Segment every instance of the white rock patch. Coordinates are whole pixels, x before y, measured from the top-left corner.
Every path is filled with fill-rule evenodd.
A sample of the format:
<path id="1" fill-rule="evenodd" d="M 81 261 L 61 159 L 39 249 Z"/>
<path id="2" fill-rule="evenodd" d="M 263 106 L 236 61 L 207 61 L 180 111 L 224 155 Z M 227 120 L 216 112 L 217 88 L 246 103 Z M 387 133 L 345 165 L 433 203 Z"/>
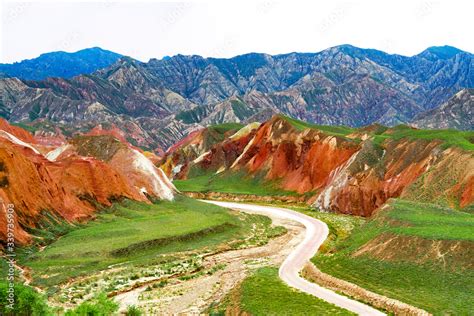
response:
<path id="1" fill-rule="evenodd" d="M 23 146 L 29 148 L 35 152 L 37 154 L 41 155 L 41 154 L 38 150 L 28 143 L 25 142 L 19 139 L 13 135 L 3 130 L 0 130 L 0 137 L 2 137 L 18 145 Z"/>
<path id="2" fill-rule="evenodd" d="M 52 161 L 56 161 L 57 158 L 65 151 L 72 146 L 70 144 L 66 144 L 66 145 L 61 146 L 47 153 L 45 156 L 48 160 Z"/>
<path id="3" fill-rule="evenodd" d="M 133 166 L 144 174 L 148 176 L 153 186 L 154 193 L 163 198 L 169 200 L 174 200 L 173 190 L 172 192 L 173 185 L 166 176 L 162 170 L 158 168 L 147 158 L 141 153 L 133 148 L 133 155 L 134 153 L 133 162 Z"/>

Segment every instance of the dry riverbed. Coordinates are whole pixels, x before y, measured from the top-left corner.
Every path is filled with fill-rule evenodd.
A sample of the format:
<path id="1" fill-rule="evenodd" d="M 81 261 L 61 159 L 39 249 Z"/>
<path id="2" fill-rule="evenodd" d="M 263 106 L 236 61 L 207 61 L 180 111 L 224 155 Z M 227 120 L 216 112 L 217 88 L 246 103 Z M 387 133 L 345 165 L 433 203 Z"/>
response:
<path id="1" fill-rule="evenodd" d="M 186 277 L 168 279 L 166 283 L 147 284 L 116 296 L 115 300 L 120 303 L 122 312 L 130 305 L 135 305 L 139 307 L 147 314 L 156 314 L 167 315 L 183 313 L 188 314 L 199 314 L 206 310 L 212 303 L 220 301 L 227 293 L 244 279 L 254 269 L 267 265 L 280 265 L 289 254 L 304 238 L 304 227 L 296 222 L 276 217 L 272 218 L 274 226 L 283 226 L 287 229 L 287 233 L 271 240 L 265 245 L 256 247 L 222 252 L 204 257 L 202 264 L 203 268 L 199 271 Z"/>

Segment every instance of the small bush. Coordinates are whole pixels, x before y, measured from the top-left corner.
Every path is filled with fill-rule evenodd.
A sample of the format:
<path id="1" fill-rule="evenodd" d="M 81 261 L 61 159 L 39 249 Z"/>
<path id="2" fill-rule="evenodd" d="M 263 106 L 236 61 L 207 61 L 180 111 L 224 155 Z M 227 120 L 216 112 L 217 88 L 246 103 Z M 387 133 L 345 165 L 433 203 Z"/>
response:
<path id="1" fill-rule="evenodd" d="M 138 316 L 142 315 L 142 313 L 140 309 L 136 306 L 134 305 L 130 305 L 132 306 L 128 306 L 126 313 L 126 316 Z"/>
<path id="2" fill-rule="evenodd" d="M 108 299 L 105 293 L 102 293 L 92 300 L 84 302 L 74 309 L 66 312 L 65 316 L 85 316 L 83 315 L 92 316 L 106 316 L 114 314 L 119 308 L 118 304 L 112 300 Z"/>

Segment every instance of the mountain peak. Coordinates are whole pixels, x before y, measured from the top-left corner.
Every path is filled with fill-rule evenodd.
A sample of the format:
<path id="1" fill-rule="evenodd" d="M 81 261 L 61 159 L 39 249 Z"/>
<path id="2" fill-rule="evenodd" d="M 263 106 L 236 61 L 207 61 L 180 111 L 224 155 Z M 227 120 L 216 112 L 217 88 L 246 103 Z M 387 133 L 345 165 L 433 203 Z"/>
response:
<path id="1" fill-rule="evenodd" d="M 428 48 L 419 54 L 419 56 L 424 57 L 433 57 L 441 59 L 449 59 L 458 54 L 459 53 L 465 52 L 455 47 L 447 45 L 443 45 L 445 46 L 432 46 Z"/>
<path id="2" fill-rule="evenodd" d="M 125 65 L 131 64 L 140 63 L 140 62 L 136 60 L 131 57 L 127 56 L 121 56 L 117 61 L 118 64 Z"/>

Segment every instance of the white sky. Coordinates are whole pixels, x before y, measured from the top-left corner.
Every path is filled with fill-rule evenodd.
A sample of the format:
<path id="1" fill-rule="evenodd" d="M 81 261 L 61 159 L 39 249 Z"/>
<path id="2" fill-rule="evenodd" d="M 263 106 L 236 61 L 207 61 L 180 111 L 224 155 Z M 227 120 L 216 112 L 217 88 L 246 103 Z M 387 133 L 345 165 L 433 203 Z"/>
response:
<path id="1" fill-rule="evenodd" d="M 145 61 L 153 57 L 158 58 L 179 53 L 218 57 L 228 57 L 250 52 L 263 52 L 272 54 L 294 52 L 316 52 L 332 46 L 346 43 L 365 48 L 376 48 L 387 52 L 408 55 L 416 54 L 430 46 L 449 44 L 474 53 L 474 1 L 465 0 L 359 1 L 352 0 L 312 1 L 263 1 L 173 2 L 143 1 L 139 2 L 106 0 L 101 2 L 51 1 L 37 1 L 30 3 L 8 0 L 1 0 L 0 11 L 0 62 L 11 62 L 36 57 L 41 53 L 61 50 L 70 52 L 93 46 L 97 46 Z"/>

